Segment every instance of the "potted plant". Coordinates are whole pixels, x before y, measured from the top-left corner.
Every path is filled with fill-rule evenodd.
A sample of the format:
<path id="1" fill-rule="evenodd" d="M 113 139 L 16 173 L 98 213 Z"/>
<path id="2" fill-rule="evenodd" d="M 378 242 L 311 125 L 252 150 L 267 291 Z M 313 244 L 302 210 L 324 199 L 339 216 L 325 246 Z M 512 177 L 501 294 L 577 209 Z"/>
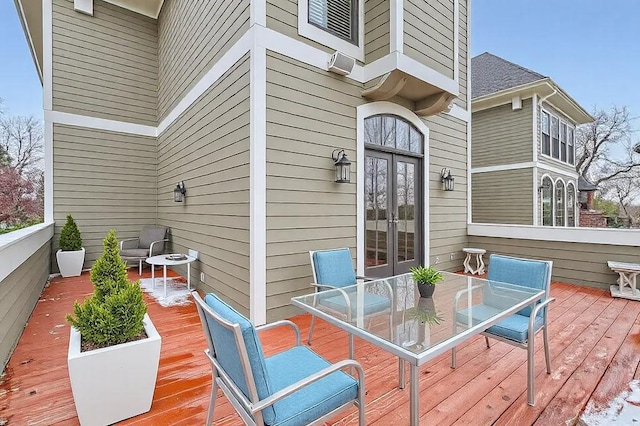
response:
<path id="1" fill-rule="evenodd" d="M 111 230 L 103 241 L 104 251 L 91 268 L 91 281 L 94 286 L 94 294 L 81 304 L 76 301 L 73 315 L 67 315 L 67 319 L 72 325 L 68 355 L 68 366 L 73 396 L 79 420 L 82 425 L 103 425 L 110 424 L 132 417 L 150 410 L 154 392 L 160 355 L 161 339 L 147 313 L 147 308 L 138 282 L 132 282 L 127 278 L 125 262 L 120 257 L 115 231 Z"/>
<path id="2" fill-rule="evenodd" d="M 81 274 L 85 256 L 85 250 L 82 246 L 82 239 L 77 225 L 72 216 L 68 215 L 64 226 L 62 227 L 59 239 L 59 249 L 56 254 L 58 266 L 62 277 L 67 277 L 80 276 Z"/>
<path id="3" fill-rule="evenodd" d="M 431 266 L 427 267 L 421 266 L 410 268 L 413 280 L 416 284 L 422 298 L 428 298 L 432 296 L 435 289 L 435 285 L 444 279 L 442 274 Z"/>

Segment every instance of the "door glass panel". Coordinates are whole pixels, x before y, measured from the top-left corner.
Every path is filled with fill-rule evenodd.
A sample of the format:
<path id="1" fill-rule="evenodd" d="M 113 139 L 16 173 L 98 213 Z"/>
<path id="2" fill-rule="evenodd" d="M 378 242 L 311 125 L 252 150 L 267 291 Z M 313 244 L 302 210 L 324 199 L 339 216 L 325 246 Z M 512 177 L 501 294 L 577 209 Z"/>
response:
<path id="1" fill-rule="evenodd" d="M 396 120 L 396 148 L 405 151 L 409 151 L 410 143 L 410 130 L 409 123 L 405 121 L 401 120 Z"/>
<path id="2" fill-rule="evenodd" d="M 381 145 L 381 136 L 382 116 L 375 116 L 366 119 L 364 123 L 365 127 L 365 143 L 377 145 Z"/>
<path id="3" fill-rule="evenodd" d="M 366 208 L 366 246 L 365 265 L 369 267 L 384 265 L 388 263 L 387 254 L 388 229 L 387 214 L 388 192 L 387 181 L 389 165 L 386 159 L 371 157 L 367 157 L 365 163 L 365 186 Z"/>
<path id="4" fill-rule="evenodd" d="M 415 172 L 415 164 L 399 161 L 397 163 L 397 197 L 397 217 L 398 221 L 396 227 L 398 262 L 402 262 L 415 259 L 415 223 L 416 215 Z"/>
<path id="5" fill-rule="evenodd" d="M 391 147 L 395 148 L 396 140 L 395 124 L 396 122 L 395 118 L 390 116 L 382 116 L 382 145 L 384 146 Z"/>
<path id="6" fill-rule="evenodd" d="M 422 154 L 423 141 L 423 137 L 421 133 L 417 131 L 414 127 L 411 127 L 410 136 L 410 140 L 409 151 L 420 154 Z"/>

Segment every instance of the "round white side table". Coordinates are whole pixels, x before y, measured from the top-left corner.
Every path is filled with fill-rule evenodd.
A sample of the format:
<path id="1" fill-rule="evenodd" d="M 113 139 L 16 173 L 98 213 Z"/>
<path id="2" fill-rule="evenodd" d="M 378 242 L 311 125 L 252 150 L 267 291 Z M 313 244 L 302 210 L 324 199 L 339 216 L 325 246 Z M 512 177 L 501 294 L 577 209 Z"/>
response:
<path id="1" fill-rule="evenodd" d="M 164 290 L 164 297 L 167 297 L 166 287 L 167 283 L 167 266 L 173 266 L 187 264 L 187 289 L 190 290 L 190 266 L 191 262 L 196 261 L 195 257 L 178 254 L 164 254 L 151 257 L 146 259 L 146 263 L 152 265 L 151 269 L 152 273 L 153 286 L 155 287 L 155 265 L 159 265 L 163 266 Z"/>
<path id="2" fill-rule="evenodd" d="M 483 261 L 483 256 L 486 252 L 486 249 L 472 248 L 463 248 L 463 252 L 466 252 L 466 257 L 463 263 L 464 267 L 464 272 L 474 274 L 481 275 L 485 273 L 485 265 Z M 476 268 L 475 269 L 471 266 L 471 262 L 474 255 L 475 257 Z"/>

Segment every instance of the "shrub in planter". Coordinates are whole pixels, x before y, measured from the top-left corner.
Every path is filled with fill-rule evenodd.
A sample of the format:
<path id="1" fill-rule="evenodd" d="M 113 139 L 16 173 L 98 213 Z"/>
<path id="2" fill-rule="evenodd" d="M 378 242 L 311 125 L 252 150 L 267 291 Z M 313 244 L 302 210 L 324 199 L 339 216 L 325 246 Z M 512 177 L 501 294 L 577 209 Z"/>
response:
<path id="1" fill-rule="evenodd" d="M 94 295 L 80 304 L 76 302 L 74 306 L 75 317 L 67 314 L 67 319 L 82 335 L 83 340 L 95 347 L 104 347 L 138 339 L 144 330 L 143 321 L 147 308 L 138 282 L 132 283 L 128 278 L 126 272 L 126 264 L 119 255 L 118 243 L 115 232 L 111 229 L 104 241 L 104 251 L 101 257 L 97 259 L 91 270 L 91 280 L 94 285 Z"/>
<path id="2" fill-rule="evenodd" d="M 430 266 L 429 267 L 419 266 L 410 268 L 412 275 L 412 277 L 417 286 L 420 293 L 421 297 L 431 297 L 435 289 L 435 285 L 444 278 L 441 272 Z"/>
<path id="3" fill-rule="evenodd" d="M 61 231 L 59 239 L 59 249 L 56 255 L 60 272 L 63 277 L 79 276 L 81 273 L 85 255 L 85 250 L 82 246 L 82 240 L 78 226 L 71 215 L 68 215 L 66 222 Z"/>

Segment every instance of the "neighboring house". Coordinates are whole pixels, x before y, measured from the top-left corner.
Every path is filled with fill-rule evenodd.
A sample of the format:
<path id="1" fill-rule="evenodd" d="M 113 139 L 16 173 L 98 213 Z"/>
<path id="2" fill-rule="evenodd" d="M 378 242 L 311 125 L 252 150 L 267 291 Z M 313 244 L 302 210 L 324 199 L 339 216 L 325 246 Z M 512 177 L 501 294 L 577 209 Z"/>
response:
<path id="1" fill-rule="evenodd" d="M 204 290 L 216 292 L 259 324 L 295 314 L 289 298 L 312 291 L 308 250 L 350 247 L 359 273 L 379 276 L 400 273 L 417 264 L 439 263 L 441 269 L 459 269 L 461 248 L 467 244 L 467 152 L 470 116 L 467 94 L 469 0 L 370 0 L 202 0 L 79 0 L 15 1 L 43 83 L 45 116 L 46 172 L 45 220 L 55 220 L 54 251 L 65 216 L 72 213 L 81 229 L 89 267 L 101 251 L 101 240 L 112 227 L 121 239 L 136 236 L 144 224 L 162 224 L 170 227 L 173 252 L 200 251 L 191 280 Z M 350 183 L 335 183 L 333 150 L 344 150 L 352 162 Z M 352 70 L 344 60 L 345 76 L 328 70 L 328 59 L 336 50 L 356 59 Z M 455 177 L 455 190 L 445 192 L 440 178 L 444 168 Z M 184 203 L 173 202 L 173 189 L 183 181 L 187 194 Z"/>
<path id="2" fill-rule="evenodd" d="M 573 227 L 579 224 L 577 203 L 578 175 L 575 168 L 575 126 L 593 121 L 593 117 L 550 78 L 488 53 L 484 53 L 471 59 L 472 109 L 471 177 L 472 199 L 472 223 L 491 223 Z"/>

